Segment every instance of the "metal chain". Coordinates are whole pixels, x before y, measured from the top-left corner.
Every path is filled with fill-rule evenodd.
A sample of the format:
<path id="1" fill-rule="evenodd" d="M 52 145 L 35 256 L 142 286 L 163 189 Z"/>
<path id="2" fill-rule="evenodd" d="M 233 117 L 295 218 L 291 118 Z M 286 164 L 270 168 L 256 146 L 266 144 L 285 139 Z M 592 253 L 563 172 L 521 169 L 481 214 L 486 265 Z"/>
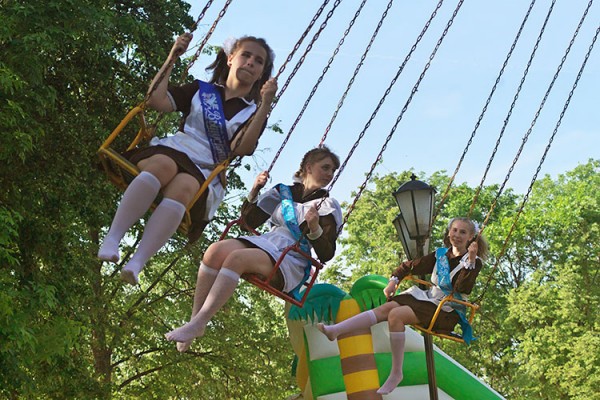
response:
<path id="1" fill-rule="evenodd" d="M 277 101 L 272 103 L 268 116 L 270 115 L 283 93 L 289 84 L 292 78 L 296 73 L 304 61 L 308 52 L 309 52 L 321 33 L 327 25 L 328 20 L 330 19 L 333 13 L 342 0 L 336 0 L 332 8 L 328 13 L 325 20 L 320 27 L 311 40 L 304 53 L 298 62 L 282 88 L 276 96 Z M 284 63 L 280 68 L 276 76 L 277 79 L 285 69 L 286 65 L 290 62 L 294 55 L 322 12 L 325 6 L 328 4 L 329 0 L 325 0 L 296 44 Z M 268 169 L 269 173 L 271 171 L 276 161 L 281 153 L 291 134 L 292 130 L 290 130 L 282 145 L 281 145 Z M 238 139 L 234 148 L 240 144 L 241 136 L 245 133 L 244 129 L 240 134 L 240 139 Z M 343 44 L 343 41 L 348 32 L 346 32 L 338 48 Z M 315 88 L 309 97 L 308 102 L 316 90 Z M 299 244 L 303 236 L 297 240 L 296 244 Z M 234 168 L 239 166 L 240 162 L 238 161 Z M 331 58 L 327 68 L 327 70 L 332 61 Z M 323 201 L 316 207 L 319 208 Z M 364 0 L 360 8 L 360 10 L 364 4 Z M 356 19 L 357 15 L 355 15 L 353 21 Z M 334 56 L 338 53 L 335 51 Z M 301 114 L 298 118 L 301 118 Z M 245 125 L 247 127 L 249 123 Z M 352 23 L 350 27 L 354 24 Z"/>
<path id="2" fill-rule="evenodd" d="M 525 81 L 528 75 L 529 70 L 538 48 L 548 22 L 553 10 L 556 0 L 553 0 L 551 4 L 531 54 L 520 82 L 502 126 L 500 133 L 488 162 L 480 183 L 473 198 L 467 217 L 470 217 L 478 200 L 479 195 L 482 189 L 488 173 L 497 151 L 517 101 Z"/>
<path id="3" fill-rule="evenodd" d="M 396 74 L 388 86 L 378 104 L 372 113 L 369 119 L 363 128 L 348 154 L 338 169 L 337 172 L 329 186 L 328 190 L 331 191 L 334 185 L 344 169 L 355 150 L 364 136 L 371 123 L 376 116 L 403 70 L 409 60 L 435 17 L 444 0 L 440 0 L 413 45 L 400 66 Z"/>
<path id="4" fill-rule="evenodd" d="M 362 67 L 375 39 L 377 36 L 382 25 L 384 20 L 388 14 L 388 12 L 392 6 L 394 0 L 390 0 L 388 4 L 386 9 L 382 15 L 377 26 L 372 35 L 368 45 L 367 46 L 357 65 L 344 93 L 341 97 L 339 101 L 336 109 L 329 123 L 326 128 L 323 136 L 319 144 L 319 147 L 323 145 L 332 126 L 337 116 L 339 111 L 343 105 L 346 97 L 354 82 L 358 73 Z"/>
<path id="5" fill-rule="evenodd" d="M 344 218 L 344 220 L 338 230 L 338 234 L 341 232 L 362 193 L 366 187 L 373 173 L 375 168 L 382 158 L 383 153 L 386 149 L 389 142 L 393 136 L 397 128 L 397 127 L 419 87 L 429 68 L 436 54 L 454 21 L 464 1 L 465 0 L 460 0 L 457 5 L 442 34 L 432 52 L 430 55 L 429 59 L 420 75 L 411 92 L 394 125 L 386 139 L 378 155 L 372 165 L 354 200 Z M 336 176 L 336 179 L 339 175 L 339 172 Z"/>
<path id="6" fill-rule="evenodd" d="M 232 1 L 233 0 L 227 0 L 224 6 L 213 23 L 211 27 L 199 45 L 193 57 L 190 59 L 184 72 L 182 75 L 182 80 L 186 78 L 191 68 L 197 59 L 198 59 L 208 40 L 212 35 L 218 23 L 223 17 Z M 193 29 L 195 30 L 199 22 L 199 20 L 194 23 Z M 204 11 L 203 9 L 203 14 L 206 10 L 206 6 Z"/>
<path id="7" fill-rule="evenodd" d="M 584 12 L 574 33 L 548 88 L 543 98 L 525 135 L 513 161 L 505 178 L 494 199 L 485 219 L 482 224 L 480 232 L 483 232 L 490 217 L 500 196 L 503 192 L 505 186 L 513 170 L 532 131 L 543 108 L 568 56 L 583 23 L 594 0 L 590 0 Z"/>
<path id="8" fill-rule="evenodd" d="M 295 75 L 304 61 L 308 53 L 312 48 L 313 45 L 319 37 L 321 33 L 327 25 L 327 24 L 337 7 L 341 2 L 341 0 L 336 0 L 332 8 L 328 13 L 325 20 L 321 25 L 318 31 L 316 32 L 311 41 L 307 46 L 304 53 L 298 61 L 295 66 L 293 70 L 280 90 L 276 97 L 278 101 L 271 103 L 271 108 L 268 114 L 269 116 L 273 110 L 283 94 L 287 88 L 291 80 Z M 280 147 L 276 153 L 267 171 L 271 171 L 275 163 L 283 150 L 289 139 L 290 135 L 289 134 L 284 140 Z"/>
<path id="9" fill-rule="evenodd" d="M 452 185 L 459 170 L 470 147 L 493 96 L 515 48 L 518 42 L 522 32 L 529 17 L 536 0 L 532 0 L 515 38 L 506 57 L 489 95 L 481 112 L 465 148 L 461 156 L 453 174 L 450 179 L 448 184 L 434 212 L 432 220 L 429 229 L 430 233 L 433 226 L 439 213 L 447 198 Z"/>
<path id="10" fill-rule="evenodd" d="M 320 7 L 315 14 L 305 30 L 284 62 L 279 69 L 279 70 L 275 77 L 277 79 L 284 71 L 287 65 L 291 60 L 314 25 L 324 9 L 330 0 L 324 0 Z M 248 127 L 254 119 L 254 113 L 244 125 L 238 135 L 231 154 L 235 153 L 235 149 L 241 144 L 241 141 Z M 230 170 L 229 175 L 233 174 L 235 169 L 241 164 L 241 157 L 234 157 L 231 159 L 232 167 Z M 270 114 L 283 91 L 281 91 L 275 98 L 268 115 Z M 257 108 L 261 107 L 261 103 L 257 104 Z M 278 156 L 281 151 L 280 149 L 277 155 Z M 289 83 L 289 81 L 285 83 Z"/>
<path id="11" fill-rule="evenodd" d="M 295 128 L 296 127 L 317 90 L 325 75 L 329 70 L 332 63 L 339 52 L 341 47 L 344 43 L 347 36 L 351 30 L 362 10 L 367 0 L 362 0 L 353 18 L 350 22 L 348 27 L 344 32 L 337 46 L 334 50 L 332 55 L 329 59 L 320 76 L 317 80 L 306 100 L 299 114 L 291 126 L 282 144 L 281 148 L 283 148 L 291 136 Z M 280 153 L 279 151 L 269 167 L 268 172 L 271 172 L 271 170 Z"/>
<path id="12" fill-rule="evenodd" d="M 213 2 L 213 0 L 208 0 L 206 4 L 200 13 L 198 17 L 189 30 L 194 31 L 198 28 L 199 23 L 204 17 L 208 9 L 209 9 Z"/>
<path id="13" fill-rule="evenodd" d="M 166 77 L 170 73 L 171 69 L 174 65 L 178 58 L 170 58 L 167 63 L 166 68 L 164 68 L 158 78 L 148 92 L 143 100 L 142 107 L 144 106 L 155 91 L 159 85 Z M 211 28 L 205 37 L 197 53 L 199 54 L 207 40 L 214 31 L 217 24 L 225 13 L 226 10 L 232 0 L 227 0 L 226 4 L 219 14 L 217 18 L 214 22 Z M 201 19 L 204 18 L 206 12 L 212 3 L 212 0 L 210 0 L 205 6 L 198 18 L 194 23 L 190 32 L 194 32 L 198 25 Z M 184 78 L 191 66 L 190 64 L 184 73 Z M 191 62 L 195 61 L 195 59 Z"/>
<path id="14" fill-rule="evenodd" d="M 533 188 L 535 182 L 556 135 L 573 96 L 574 92 L 577 87 L 598 36 L 600 32 L 600 25 L 596 30 L 595 34 L 590 45 L 571 89 L 559 117 L 549 141 L 539 163 L 536 171 L 530 183 L 528 190 L 523 199 L 507 236 L 505 239 L 502 249 L 490 273 L 483 290 L 477 301 L 479 303 L 481 302 L 489 286 L 494 275 L 495 270 L 498 268 L 500 261 L 507 249 L 509 240 L 516 227 L 518 221 L 528 200 Z M 592 0 L 588 3 L 591 4 Z"/>
<path id="15" fill-rule="evenodd" d="M 285 62 L 281 66 L 276 75 L 276 79 L 283 73 L 287 65 L 292 59 L 298 49 L 301 45 L 303 41 L 310 31 L 314 25 L 324 9 L 330 0 L 324 0 L 324 1 L 303 33 L 288 56 Z"/>

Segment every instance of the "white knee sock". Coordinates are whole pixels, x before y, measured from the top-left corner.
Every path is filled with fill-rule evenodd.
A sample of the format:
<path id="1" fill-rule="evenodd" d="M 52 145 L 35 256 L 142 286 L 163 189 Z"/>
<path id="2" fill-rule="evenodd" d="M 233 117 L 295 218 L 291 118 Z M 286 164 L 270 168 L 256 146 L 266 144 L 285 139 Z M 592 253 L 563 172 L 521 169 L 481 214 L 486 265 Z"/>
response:
<path id="1" fill-rule="evenodd" d="M 328 337 L 330 341 L 335 340 L 339 335 L 352 332 L 359 329 L 367 328 L 376 324 L 377 320 L 376 316 L 373 310 L 368 310 L 341 322 L 333 325 L 325 325 L 321 323 L 317 324 L 317 328 Z"/>
<path id="2" fill-rule="evenodd" d="M 389 376 L 386 381 L 377 392 L 380 394 L 389 394 L 396 388 L 403 378 L 403 373 L 402 369 L 403 365 L 405 342 L 405 332 L 390 332 L 390 341 L 392 357 L 392 368 Z"/>
<path id="3" fill-rule="evenodd" d="M 129 228 L 142 217 L 149 208 L 156 197 L 161 187 L 160 181 L 152 174 L 143 170 L 129 185 L 124 194 L 118 207 L 109 230 L 103 241 L 98 253 L 99 260 L 118 262 L 119 258 L 119 243 Z"/>
<path id="4" fill-rule="evenodd" d="M 210 267 L 202 261 L 199 268 L 198 272 L 193 305 L 191 319 L 197 314 L 202 307 L 218 275 L 219 271 Z"/>
<path id="5" fill-rule="evenodd" d="M 176 231 L 187 208 L 181 203 L 172 199 L 164 198 L 154 211 L 145 226 L 143 235 L 137 250 L 130 260 L 121 272 L 121 278 L 128 283 L 134 285 L 138 283 L 138 276 L 147 261 L 162 248 L 162 247 Z"/>
<path id="6" fill-rule="evenodd" d="M 239 281 L 240 275 L 234 271 L 226 268 L 221 268 L 209 293 L 200 311 L 194 316 L 190 322 L 164 335 L 168 340 L 180 342 L 187 342 L 191 341 L 195 338 L 203 335 L 206 325 L 215 314 L 227 301 L 232 296 Z"/>
<path id="7" fill-rule="evenodd" d="M 193 304 L 192 313 L 190 320 L 195 316 L 202 307 L 213 284 L 214 283 L 219 271 L 208 266 L 203 262 L 201 262 L 198 272 Z M 178 351 L 183 352 L 187 351 L 191 345 L 192 341 L 191 340 L 186 342 L 177 342 L 177 347 Z"/>

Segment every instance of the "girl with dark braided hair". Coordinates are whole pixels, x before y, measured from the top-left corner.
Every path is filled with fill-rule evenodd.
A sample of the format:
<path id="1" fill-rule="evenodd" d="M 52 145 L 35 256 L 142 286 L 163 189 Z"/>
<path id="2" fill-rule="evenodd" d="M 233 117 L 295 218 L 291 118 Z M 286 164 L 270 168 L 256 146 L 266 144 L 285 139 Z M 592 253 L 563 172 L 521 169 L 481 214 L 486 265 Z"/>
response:
<path id="1" fill-rule="evenodd" d="M 338 157 L 325 146 L 308 151 L 304 156 L 299 169 L 294 175 L 294 184 L 290 186 L 279 184 L 259 196 L 259 192 L 266 184 L 269 174 L 265 171 L 258 175 L 247 199 L 242 206 L 242 217 L 248 226 L 255 228 L 269 221 L 272 230 L 260 236 L 248 236 L 220 241 L 212 244 L 205 253 L 199 269 L 190 322 L 166 334 L 166 339 L 177 342 L 178 351 L 187 351 L 194 338 L 202 336 L 209 321 L 233 294 L 242 274 L 258 274 L 264 277 L 269 275 L 284 250 L 298 241 L 305 252 L 310 253 L 312 249 L 322 262 L 330 260 L 335 254 L 338 230 L 342 222 L 341 208 L 338 202 L 329 196 L 324 188 L 331 182 L 335 171 L 340 165 Z M 302 284 L 311 266 L 309 260 L 292 251 L 287 253 L 270 284 L 277 289 L 287 293 L 294 293 Z"/>

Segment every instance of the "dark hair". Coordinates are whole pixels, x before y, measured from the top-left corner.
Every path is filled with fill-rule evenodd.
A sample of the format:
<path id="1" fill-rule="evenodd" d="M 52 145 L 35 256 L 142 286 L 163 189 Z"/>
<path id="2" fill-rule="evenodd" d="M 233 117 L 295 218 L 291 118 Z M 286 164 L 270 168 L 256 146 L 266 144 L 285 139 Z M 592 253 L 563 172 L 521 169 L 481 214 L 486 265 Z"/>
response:
<path id="1" fill-rule="evenodd" d="M 450 247 L 449 234 L 450 229 L 455 221 L 461 221 L 467 223 L 471 229 L 471 233 L 476 236 L 476 240 L 478 245 L 478 256 L 484 260 L 488 257 L 489 251 L 489 246 L 486 239 L 482 235 L 479 231 L 479 229 L 475 222 L 470 219 L 466 217 L 457 217 L 452 219 L 451 219 L 446 228 L 444 235 L 443 242 L 445 246 Z"/>
<path id="2" fill-rule="evenodd" d="M 338 156 L 334 153 L 326 146 L 322 145 L 309 151 L 304 155 L 302 160 L 298 171 L 294 175 L 294 179 L 302 179 L 306 171 L 307 165 L 311 165 L 322 160 L 326 158 L 331 158 L 334 163 L 336 170 L 340 165 L 340 161 Z"/>
<path id="3" fill-rule="evenodd" d="M 267 56 L 263 68 L 263 73 L 259 79 L 255 82 L 248 95 L 248 97 L 258 103 L 261 99 L 260 94 L 260 90 L 266 81 L 270 78 L 273 71 L 274 53 L 264 39 L 251 36 L 243 36 L 235 41 L 231 49 L 231 54 L 234 54 L 241 46 L 245 41 L 252 41 L 258 44 L 265 49 Z M 220 48 L 217 54 L 215 61 L 206 68 L 207 71 L 213 70 L 213 74 L 210 83 L 225 84 L 230 70 L 228 63 L 228 56 L 223 48 Z"/>

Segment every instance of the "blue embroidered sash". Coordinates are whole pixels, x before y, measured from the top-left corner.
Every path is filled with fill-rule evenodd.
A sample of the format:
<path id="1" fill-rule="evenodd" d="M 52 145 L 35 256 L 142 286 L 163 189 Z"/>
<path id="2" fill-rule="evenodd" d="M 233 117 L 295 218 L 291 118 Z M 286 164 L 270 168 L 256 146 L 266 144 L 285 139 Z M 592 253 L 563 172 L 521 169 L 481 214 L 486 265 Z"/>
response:
<path id="1" fill-rule="evenodd" d="M 289 230 L 297 241 L 299 241 L 300 249 L 310 255 L 310 246 L 307 240 L 303 235 L 299 227 L 291 191 L 288 185 L 278 184 L 277 187 L 280 193 L 283 218 Z M 298 300 L 301 300 L 300 290 L 309 277 L 312 264 L 309 259 L 304 269 L 304 275 L 298 286 L 297 286 L 288 293 Z"/>
<path id="2" fill-rule="evenodd" d="M 438 285 L 446 296 L 452 293 L 453 288 L 450 273 L 450 269 L 448 259 L 446 255 L 448 248 L 438 248 L 436 251 L 436 263 L 438 279 Z M 461 326 L 463 339 L 467 345 L 469 343 L 477 338 L 473 338 L 473 331 L 466 316 L 466 306 L 456 303 L 449 302 L 449 304 L 459 316 L 459 325 Z M 457 299 L 464 300 L 462 296 L 458 293 L 454 293 L 454 295 Z"/>
<path id="3" fill-rule="evenodd" d="M 215 85 L 205 82 L 199 80 L 199 97 L 202 108 L 205 131 L 209 141 L 214 163 L 220 163 L 229 157 L 230 149 L 230 145 L 227 133 L 225 116 L 221 97 Z"/>

